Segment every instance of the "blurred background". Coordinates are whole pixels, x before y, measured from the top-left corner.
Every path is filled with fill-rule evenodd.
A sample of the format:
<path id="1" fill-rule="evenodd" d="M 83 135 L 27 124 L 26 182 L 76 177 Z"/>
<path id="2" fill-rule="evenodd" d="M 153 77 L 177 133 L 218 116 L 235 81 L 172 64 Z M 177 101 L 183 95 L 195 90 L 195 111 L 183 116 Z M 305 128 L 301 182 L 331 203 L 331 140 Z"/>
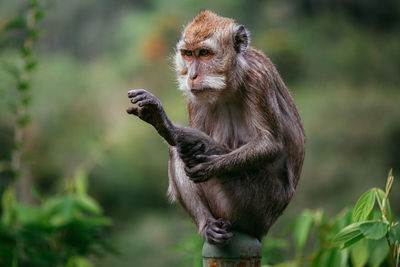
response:
<path id="1" fill-rule="evenodd" d="M 125 113 L 125 109 L 130 103 L 127 97 L 128 89 L 145 88 L 160 98 L 170 118 L 176 123 L 187 124 L 185 99 L 177 89 L 171 58 L 176 43 L 184 26 L 202 9 L 210 9 L 222 16 L 234 18 L 251 32 L 252 44 L 272 59 L 292 94 L 302 117 L 307 137 L 307 151 L 302 176 L 294 198 L 283 215 L 269 232 L 278 232 L 304 209 L 323 209 L 329 214 L 337 213 L 345 206 L 354 204 L 363 192 L 374 186 L 384 187 L 388 170 L 392 167 L 395 178 L 391 198 L 394 213 L 400 214 L 400 65 L 400 2 L 395 0 L 324 0 L 278 1 L 242 0 L 217 1 L 107 0 L 48 1 L 45 17 L 39 24 L 40 34 L 34 48 L 39 65 L 32 75 L 32 101 L 28 110 L 32 119 L 25 132 L 24 161 L 28 170 L 24 175 L 26 181 L 44 195 L 51 195 L 58 191 L 62 181 L 73 174 L 77 168 L 84 169 L 89 178 L 89 194 L 100 203 L 106 216 L 112 218 L 113 225 L 107 234 L 111 243 L 120 251 L 120 255 L 110 255 L 96 262 L 95 266 L 130 266 L 134 260 L 138 266 L 174 266 L 184 255 L 175 246 L 196 232 L 195 228 L 180 206 L 169 204 L 166 195 L 168 185 L 167 168 L 168 154 L 166 145 L 152 127 Z M 9 108 L 15 100 L 14 81 L 4 69 L 0 67 L 0 161 L 10 160 L 14 133 L 14 117 Z M 0 0 L 0 26 L 26 7 L 25 0 Z M 12 62 L 18 53 L 13 46 L 22 36 L 11 35 L 0 45 L 0 63 Z M 7 172 L 0 172 L 0 190 L 4 190 L 8 184 Z M 23 198 L 28 202 L 36 202 L 28 191 Z"/>

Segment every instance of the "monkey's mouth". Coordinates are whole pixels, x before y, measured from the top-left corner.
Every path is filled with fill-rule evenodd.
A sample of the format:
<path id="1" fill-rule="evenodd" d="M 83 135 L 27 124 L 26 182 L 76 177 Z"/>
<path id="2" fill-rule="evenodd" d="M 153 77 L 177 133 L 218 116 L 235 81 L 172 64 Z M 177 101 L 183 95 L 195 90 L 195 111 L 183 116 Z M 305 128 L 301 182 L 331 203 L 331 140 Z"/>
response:
<path id="1" fill-rule="evenodd" d="M 189 90 L 191 91 L 191 93 L 195 95 L 201 94 L 209 90 L 211 88 L 193 88 Z"/>

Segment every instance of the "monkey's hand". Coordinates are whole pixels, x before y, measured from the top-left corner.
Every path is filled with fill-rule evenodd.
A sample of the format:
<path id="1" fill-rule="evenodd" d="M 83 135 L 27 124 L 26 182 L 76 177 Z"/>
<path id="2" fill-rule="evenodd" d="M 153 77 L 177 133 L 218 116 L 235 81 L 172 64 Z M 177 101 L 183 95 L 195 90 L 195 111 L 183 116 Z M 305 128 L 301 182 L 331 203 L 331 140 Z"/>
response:
<path id="1" fill-rule="evenodd" d="M 200 142 L 182 142 L 178 136 L 177 146 L 180 157 L 187 167 L 191 168 L 195 166 L 197 164 L 202 162 L 203 161 L 199 161 L 196 157 L 197 156 L 204 153 L 205 149 L 205 144 L 199 141 Z"/>
<path id="2" fill-rule="evenodd" d="M 185 169 L 186 174 L 194 183 L 198 183 L 207 181 L 208 180 L 212 177 L 216 175 L 215 168 L 217 158 L 220 157 L 217 155 L 198 155 L 194 157 L 196 159 L 197 163 L 192 167 L 186 165 L 184 169 Z"/>
<path id="3" fill-rule="evenodd" d="M 185 130 L 184 134 L 177 134 L 176 139 L 176 144 L 178 152 L 180 157 L 187 167 L 191 168 L 195 166 L 200 163 L 207 162 L 215 158 L 214 156 L 228 153 L 230 150 L 222 145 L 218 144 L 211 138 L 204 133 L 197 130 L 185 127 L 184 130 Z"/>
<path id="4" fill-rule="evenodd" d="M 144 121 L 154 126 L 155 126 L 163 121 L 162 119 L 164 111 L 161 102 L 152 94 L 142 89 L 132 90 L 128 92 L 128 96 L 132 104 L 138 104 L 138 107 L 130 107 L 126 109 L 127 113 L 132 114 L 138 117 Z"/>
<path id="5" fill-rule="evenodd" d="M 231 226 L 232 228 L 230 221 L 227 220 L 222 218 L 220 218 L 216 220 L 214 219 L 209 219 L 203 233 L 202 234 L 204 237 L 206 242 L 219 246 L 223 246 L 226 245 L 230 238 L 232 238 L 233 234 L 231 231 Z"/>
<path id="6" fill-rule="evenodd" d="M 154 126 L 158 133 L 172 146 L 176 145 L 174 135 L 174 126 L 169 120 L 166 114 L 160 101 L 152 94 L 142 89 L 132 90 L 128 92 L 128 96 L 133 104 L 139 104 L 135 108 L 135 106 L 127 108 L 127 113 L 132 114 L 138 117 L 142 120 Z"/>

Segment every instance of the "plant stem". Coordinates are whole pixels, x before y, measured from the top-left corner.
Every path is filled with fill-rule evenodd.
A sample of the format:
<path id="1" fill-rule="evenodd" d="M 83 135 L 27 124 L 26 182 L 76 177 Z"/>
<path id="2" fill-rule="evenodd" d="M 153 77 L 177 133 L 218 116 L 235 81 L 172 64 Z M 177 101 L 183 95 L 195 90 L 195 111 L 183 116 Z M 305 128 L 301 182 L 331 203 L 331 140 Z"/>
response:
<path id="1" fill-rule="evenodd" d="M 37 37 L 36 27 L 37 21 L 36 17 L 39 11 L 38 0 L 30 0 L 28 3 L 28 10 L 26 18 L 26 36 L 23 42 L 23 47 L 21 53 L 21 63 L 18 67 L 19 72 L 16 86 L 17 88 L 17 97 L 15 114 L 16 122 L 15 120 L 13 147 L 11 155 L 11 168 L 13 175 L 13 182 L 20 199 L 24 197 L 25 202 L 31 202 L 32 198 L 30 195 L 30 177 L 25 173 L 29 173 L 26 166 L 23 161 L 23 147 L 25 130 L 29 120 L 27 108 L 29 104 L 29 89 L 30 73 L 33 69 L 34 63 L 32 55 L 33 46 L 34 42 Z"/>

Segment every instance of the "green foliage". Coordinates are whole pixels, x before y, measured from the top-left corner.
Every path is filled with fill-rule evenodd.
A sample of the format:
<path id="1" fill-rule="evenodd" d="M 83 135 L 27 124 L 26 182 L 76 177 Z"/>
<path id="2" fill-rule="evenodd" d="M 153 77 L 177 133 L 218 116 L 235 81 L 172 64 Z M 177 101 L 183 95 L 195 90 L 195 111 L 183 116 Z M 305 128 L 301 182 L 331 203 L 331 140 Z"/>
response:
<path id="1" fill-rule="evenodd" d="M 398 231 L 399 227 L 399 222 L 393 220 L 388 198 L 393 182 L 392 170 L 389 171 L 386 187 L 386 191 L 376 188 L 370 189 L 361 196 L 353 209 L 346 209 L 339 213 L 336 217 L 329 219 L 320 211 L 315 212 L 307 210 L 303 211 L 290 228 L 293 236 L 296 255 L 296 260 L 281 263 L 272 266 L 300 266 L 306 262 L 311 266 L 353 266 L 358 267 L 367 266 L 395 266 L 400 254 L 398 249 L 398 245 L 400 238 Z M 268 254 L 265 257 L 264 263 L 275 264 L 271 259 L 270 251 L 264 251 Z M 309 254 L 305 256 L 303 252 L 304 249 L 309 249 Z M 314 231 L 314 238 L 309 234 L 311 229 Z"/>
<path id="2" fill-rule="evenodd" d="M 95 200 L 88 196 L 82 189 L 82 185 L 87 183 L 87 178 L 82 175 L 82 171 L 78 171 L 74 178 L 69 182 L 64 193 L 44 199 L 39 205 L 24 205 L 16 201 L 14 190 L 10 188 L 2 194 L 2 208 L 3 212 L 0 225 L 0 266 L 68 266 L 81 267 L 92 266 L 86 257 L 91 255 L 98 257 L 114 250 L 106 242 L 105 229 L 112 224 L 110 220 L 102 215 L 102 210 Z"/>
<path id="3" fill-rule="evenodd" d="M 83 168 L 78 168 L 73 178 L 67 180 L 64 192 L 47 198 L 40 198 L 40 203 L 36 205 L 23 203 L 17 199 L 17 195 L 21 195 L 16 184 L 26 182 L 27 177 L 21 175 L 23 169 L 27 169 L 22 154 L 26 144 L 23 137 L 27 125 L 32 121 L 28 108 L 31 103 L 31 75 L 38 62 L 33 57 L 33 44 L 40 34 L 36 24 L 43 16 L 44 12 L 42 7 L 37 0 L 31 0 L 27 3 L 28 9 L 25 15 L 17 15 L 2 28 L 2 36 L 12 31 L 22 31 L 25 35 L 18 46 L 20 53 L 16 60 L 5 69 L 11 77 L 15 79 L 14 91 L 16 98 L 12 110 L 15 116 L 14 136 L 13 149 L 10 164 L 14 180 L 2 194 L 0 230 L 0 266 L 60 266 L 83 267 L 93 266 L 87 257 L 91 256 L 99 257 L 113 250 L 107 243 L 105 237 L 105 230 L 111 223 L 110 219 L 102 215 L 102 209 L 96 201 L 87 195 L 87 175 Z"/>

